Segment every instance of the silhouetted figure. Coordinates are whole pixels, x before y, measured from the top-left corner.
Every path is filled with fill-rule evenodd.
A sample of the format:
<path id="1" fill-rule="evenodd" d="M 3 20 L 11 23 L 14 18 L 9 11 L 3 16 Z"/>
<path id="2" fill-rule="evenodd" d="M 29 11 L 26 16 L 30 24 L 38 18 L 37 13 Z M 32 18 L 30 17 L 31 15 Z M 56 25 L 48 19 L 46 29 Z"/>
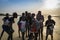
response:
<path id="1" fill-rule="evenodd" d="M 26 13 L 26 36 L 28 36 L 29 36 L 29 31 L 31 23 L 31 13 Z M 27 35 L 27 34 L 28 34 L 28 35 Z"/>
<path id="2" fill-rule="evenodd" d="M 10 14 L 6 13 L 6 17 L 5 17 L 2 19 L 3 21 L 2 29 L 4 25 L 4 30 L 3 28 L 0 38 L 0 40 L 1 40 L 2 37 L 5 30 L 7 31 L 7 29 L 6 30 L 5 25 L 7 27 L 9 22 L 8 19 L 9 21 L 9 15 Z"/>
<path id="3" fill-rule="evenodd" d="M 34 12 L 31 16 L 31 22 L 30 20 L 31 24 L 29 30 L 29 39 L 27 40 L 33 40 L 34 36 L 33 33 L 34 35 L 36 31 L 36 24 L 35 26 L 36 22 L 36 21 L 34 17 L 35 17 L 35 16 Z M 35 40 L 36 38 L 37 40 L 36 36 L 35 34 Z"/>
<path id="4" fill-rule="evenodd" d="M 38 33 L 37 32 L 37 23 L 38 25 L 36 18 L 35 17 L 35 13 L 33 13 L 32 16 L 32 21 L 31 30 L 34 35 L 32 35 L 34 39 L 35 40 L 37 40 Z"/>
<path id="5" fill-rule="evenodd" d="M 25 11 L 26 21 L 26 37 L 28 37 L 29 33 L 29 28 L 28 30 L 29 25 L 28 18 L 28 11 Z"/>
<path id="6" fill-rule="evenodd" d="M 26 13 L 22 13 L 22 15 L 19 19 L 18 23 L 18 27 L 19 39 L 20 37 L 21 25 L 20 21 L 23 19 L 25 20 L 26 19 L 25 14 Z"/>
<path id="7" fill-rule="evenodd" d="M 21 22 L 20 20 L 21 27 L 20 28 L 22 35 L 22 40 L 25 40 L 24 37 L 26 30 L 26 24 L 25 15 L 26 14 L 22 13 Z"/>
<path id="8" fill-rule="evenodd" d="M 56 22 L 52 19 L 51 18 L 51 14 L 50 16 L 49 14 L 48 19 L 45 24 L 46 27 L 47 25 L 46 36 L 46 40 L 47 40 L 49 34 L 50 36 L 51 34 L 51 40 L 53 40 L 53 31 L 55 23 Z"/>
<path id="9" fill-rule="evenodd" d="M 37 21 L 41 22 L 40 23 L 40 27 L 38 28 L 39 40 L 40 40 L 40 33 L 41 35 L 41 40 L 43 40 L 43 27 L 44 17 L 41 13 L 41 11 L 38 11 L 38 13 L 36 17 Z"/>
<path id="10" fill-rule="evenodd" d="M 9 22 L 10 20 L 9 25 L 9 30 L 10 28 L 8 35 L 9 33 L 8 39 L 6 40 L 13 40 L 13 33 L 14 31 L 12 27 L 13 23 L 15 23 L 14 18 L 17 18 L 17 14 L 18 13 L 14 12 L 12 17 L 9 18 Z"/>
<path id="11" fill-rule="evenodd" d="M 20 29 L 21 25 L 20 20 L 21 22 L 21 18 L 20 16 L 18 23 L 17 22 L 18 27 L 18 31 L 19 37 L 20 39 Z"/>

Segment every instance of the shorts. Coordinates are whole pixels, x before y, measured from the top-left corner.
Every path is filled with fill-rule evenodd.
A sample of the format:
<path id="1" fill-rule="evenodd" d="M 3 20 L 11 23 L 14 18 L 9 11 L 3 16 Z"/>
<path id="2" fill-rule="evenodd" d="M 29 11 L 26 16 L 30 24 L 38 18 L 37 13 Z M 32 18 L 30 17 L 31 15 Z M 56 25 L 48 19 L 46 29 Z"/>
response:
<path id="1" fill-rule="evenodd" d="M 8 26 L 4 25 L 2 25 L 3 30 L 8 33 L 10 33 L 10 28 Z"/>
<path id="2" fill-rule="evenodd" d="M 46 31 L 46 35 L 53 35 L 53 30 L 47 29 Z"/>
<path id="3" fill-rule="evenodd" d="M 9 27 L 5 25 L 2 25 L 3 30 L 7 32 L 9 35 L 9 33 L 13 33 L 15 31 Z"/>

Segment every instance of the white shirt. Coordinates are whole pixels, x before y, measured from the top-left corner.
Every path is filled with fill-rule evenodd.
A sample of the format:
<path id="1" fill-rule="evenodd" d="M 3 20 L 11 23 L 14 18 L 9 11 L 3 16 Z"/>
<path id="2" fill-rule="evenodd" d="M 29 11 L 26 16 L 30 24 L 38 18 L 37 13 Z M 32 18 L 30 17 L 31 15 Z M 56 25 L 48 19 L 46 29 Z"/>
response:
<path id="1" fill-rule="evenodd" d="M 22 32 L 26 31 L 26 26 L 25 28 L 26 22 L 27 21 L 20 21 L 21 25 L 21 30 Z"/>
<path id="2" fill-rule="evenodd" d="M 4 25 L 7 25 L 8 26 L 10 21 L 7 19 L 4 23 Z"/>

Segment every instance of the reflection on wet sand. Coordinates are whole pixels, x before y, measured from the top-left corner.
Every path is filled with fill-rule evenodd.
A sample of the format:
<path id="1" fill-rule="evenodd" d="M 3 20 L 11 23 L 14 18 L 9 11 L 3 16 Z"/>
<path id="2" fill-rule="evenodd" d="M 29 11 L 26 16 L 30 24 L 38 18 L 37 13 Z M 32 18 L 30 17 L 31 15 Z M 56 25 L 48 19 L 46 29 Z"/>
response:
<path id="1" fill-rule="evenodd" d="M 56 24 L 54 30 L 54 34 L 53 37 L 54 35 L 54 40 L 60 40 L 60 18 L 56 17 L 53 17 L 53 18 L 56 22 Z M 13 35 L 14 40 L 20 40 L 22 39 L 18 37 L 18 31 L 17 22 L 18 20 L 16 18 L 16 23 L 14 23 L 13 28 L 15 31 Z M 0 35 L 2 31 L 2 23 L 3 25 L 2 18 L 4 17 L 0 16 Z M 7 40 L 8 34 L 5 32 L 2 38 L 2 40 Z M 44 36 L 44 40 L 45 40 L 46 33 L 45 35 L 46 31 L 46 27 L 44 27 L 44 31 L 43 32 Z M 51 37 L 49 35 L 48 39 L 50 40 Z M 27 39 L 25 40 L 29 39 L 25 37 Z M 47 20 L 46 17 L 45 19 Z"/>

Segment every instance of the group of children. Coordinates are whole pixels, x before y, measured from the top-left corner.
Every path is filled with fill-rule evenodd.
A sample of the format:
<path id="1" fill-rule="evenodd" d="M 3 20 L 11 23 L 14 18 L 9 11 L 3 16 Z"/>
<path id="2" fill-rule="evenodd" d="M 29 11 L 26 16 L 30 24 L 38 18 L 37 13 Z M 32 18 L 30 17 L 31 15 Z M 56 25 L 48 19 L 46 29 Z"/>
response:
<path id="1" fill-rule="evenodd" d="M 22 34 L 22 40 L 24 40 L 24 36 L 26 31 L 26 38 L 28 35 L 28 40 L 34 40 L 32 39 L 37 40 L 37 37 L 39 37 L 39 40 L 40 40 L 40 37 L 41 39 L 42 40 L 43 40 L 43 30 L 44 24 L 43 26 L 44 18 L 44 17 L 41 13 L 41 11 L 38 11 L 38 14 L 37 14 L 35 19 L 35 13 L 31 13 L 33 14 L 27 12 L 27 10 L 24 14 L 23 12 L 22 15 L 19 20 L 18 23 L 19 32 L 18 30 L 19 34 L 19 38 L 20 36 L 20 30 Z M 48 35 L 51 35 L 51 40 L 53 40 L 53 30 L 55 23 L 55 21 L 51 19 L 51 14 L 50 16 L 49 14 L 48 19 L 45 23 L 45 26 L 47 26 L 46 35 L 46 39 L 44 40 L 47 40 Z M 41 34 L 41 37 L 40 36 Z"/>
<path id="2" fill-rule="evenodd" d="M 37 14 L 35 19 L 35 13 L 32 13 L 32 14 L 26 11 L 24 12 L 26 13 L 22 13 L 22 15 L 19 19 L 18 23 L 18 27 L 19 39 L 20 37 L 20 30 L 22 35 L 22 40 L 25 40 L 24 35 L 25 37 L 25 33 L 26 33 L 26 37 L 28 37 L 28 40 L 34 40 L 32 39 L 37 40 L 37 37 L 39 37 L 39 40 L 40 40 L 40 37 L 41 39 L 42 40 L 43 40 L 43 29 L 44 25 L 43 27 L 44 17 L 41 13 L 41 11 L 38 11 L 38 14 Z M 17 18 L 17 13 L 15 13 L 17 12 L 13 13 L 13 17 L 11 17 L 11 18 L 7 16 L 8 14 L 5 15 L 8 17 L 3 18 L 3 21 L 4 23 L 2 27 L 3 27 L 3 31 L 2 31 L 0 39 L 1 39 L 2 36 L 4 31 L 6 31 L 9 35 L 8 40 L 11 40 L 9 39 L 13 40 L 12 37 L 12 35 L 14 31 L 12 27 L 12 25 L 14 22 L 14 18 Z M 48 19 L 45 23 L 45 26 L 47 26 L 46 35 L 46 39 L 44 40 L 47 40 L 48 35 L 51 35 L 51 40 L 53 40 L 53 30 L 55 23 L 55 21 L 51 19 L 51 14 L 50 16 L 49 14 Z M 41 33 L 41 37 L 40 36 Z M 7 21 L 7 19 L 8 19 L 8 20 Z"/>

